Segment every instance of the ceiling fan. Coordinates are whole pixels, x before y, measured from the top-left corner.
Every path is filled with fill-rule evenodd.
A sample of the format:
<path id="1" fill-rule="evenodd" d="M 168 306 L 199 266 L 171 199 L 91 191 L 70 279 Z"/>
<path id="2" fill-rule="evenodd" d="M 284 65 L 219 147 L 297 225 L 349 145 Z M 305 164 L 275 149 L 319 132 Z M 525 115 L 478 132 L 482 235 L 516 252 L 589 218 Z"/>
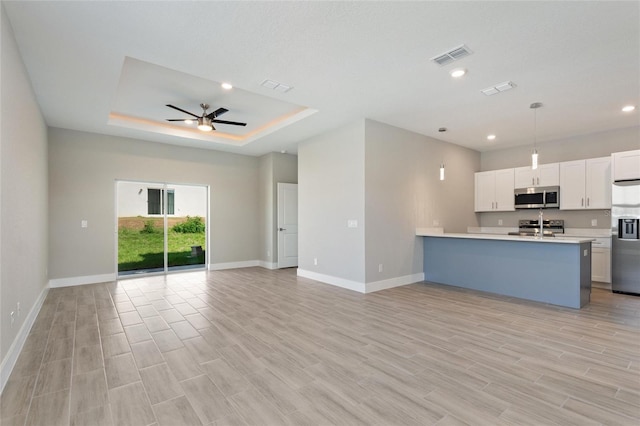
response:
<path id="1" fill-rule="evenodd" d="M 205 103 L 201 103 L 200 106 L 203 110 L 202 117 L 170 104 L 165 105 L 176 110 L 180 111 L 193 117 L 197 120 L 198 125 L 197 126 L 199 130 L 206 131 L 216 130 L 212 123 L 215 123 L 233 125 L 242 126 L 246 126 L 246 123 L 232 121 L 218 120 L 217 117 L 227 112 L 227 108 L 219 108 L 211 113 L 207 114 L 207 110 L 209 109 L 209 105 Z M 167 121 L 172 121 L 193 122 L 193 119 L 188 118 L 186 119 L 167 119 Z"/>

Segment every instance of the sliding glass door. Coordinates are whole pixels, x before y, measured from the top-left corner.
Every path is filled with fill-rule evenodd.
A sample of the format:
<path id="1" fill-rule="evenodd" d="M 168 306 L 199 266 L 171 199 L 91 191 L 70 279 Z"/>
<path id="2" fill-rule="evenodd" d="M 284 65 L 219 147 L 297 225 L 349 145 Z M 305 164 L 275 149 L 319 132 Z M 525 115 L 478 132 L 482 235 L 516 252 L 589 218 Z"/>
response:
<path id="1" fill-rule="evenodd" d="M 175 211 L 175 213 L 170 213 L 169 220 L 169 230 L 167 234 L 168 255 L 167 264 L 169 270 L 189 269 L 204 267 L 206 255 L 207 205 L 207 188 L 202 186 L 171 185 L 173 192 L 169 191 L 167 194 L 168 212 Z M 178 209 L 174 211 L 174 201 L 176 197 L 179 202 Z"/>
<path id="2" fill-rule="evenodd" d="M 195 269 L 204 269 L 206 264 L 208 187 L 204 186 L 146 182 L 118 181 L 116 185 L 117 199 L 117 262 L 118 276 L 134 275 L 149 273 L 164 273 L 176 270 Z"/>

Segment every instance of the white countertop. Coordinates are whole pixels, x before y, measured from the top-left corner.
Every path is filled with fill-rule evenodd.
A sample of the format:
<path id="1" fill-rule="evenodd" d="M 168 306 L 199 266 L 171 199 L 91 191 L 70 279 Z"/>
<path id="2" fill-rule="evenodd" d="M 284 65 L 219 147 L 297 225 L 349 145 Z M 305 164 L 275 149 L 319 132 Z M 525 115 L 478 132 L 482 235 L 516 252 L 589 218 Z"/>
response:
<path id="1" fill-rule="evenodd" d="M 570 237 L 565 236 L 561 237 L 547 237 L 541 238 L 537 237 L 489 234 L 442 233 L 437 231 L 435 233 L 433 228 L 416 228 L 416 236 L 422 236 L 446 238 L 477 239 L 511 241 L 532 242 L 545 243 L 568 244 L 580 244 L 594 241 L 594 238 Z"/>

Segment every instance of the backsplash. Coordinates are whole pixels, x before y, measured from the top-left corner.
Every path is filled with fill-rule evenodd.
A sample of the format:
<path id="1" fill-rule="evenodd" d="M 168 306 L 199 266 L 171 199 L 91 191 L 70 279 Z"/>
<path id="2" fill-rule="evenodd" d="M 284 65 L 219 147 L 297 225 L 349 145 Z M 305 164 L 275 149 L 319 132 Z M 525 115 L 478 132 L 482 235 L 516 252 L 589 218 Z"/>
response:
<path id="1" fill-rule="evenodd" d="M 544 219 L 561 219 L 565 221 L 565 228 L 580 228 L 611 229 L 611 223 L 610 210 L 595 210 L 573 211 L 553 209 L 543 209 L 543 213 Z M 532 209 L 530 210 L 521 210 L 510 212 L 490 212 L 478 213 L 480 225 L 482 227 L 494 227 L 517 228 L 519 219 L 538 219 L 539 210 Z M 593 226 L 593 220 L 597 223 Z"/>

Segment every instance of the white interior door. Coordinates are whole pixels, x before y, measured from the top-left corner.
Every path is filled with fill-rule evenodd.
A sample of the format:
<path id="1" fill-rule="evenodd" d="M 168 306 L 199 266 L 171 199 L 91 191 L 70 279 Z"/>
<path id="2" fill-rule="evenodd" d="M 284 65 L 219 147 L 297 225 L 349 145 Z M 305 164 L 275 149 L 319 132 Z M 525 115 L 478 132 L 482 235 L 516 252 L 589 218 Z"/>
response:
<path id="1" fill-rule="evenodd" d="M 294 267 L 298 265 L 298 184 L 277 183 L 277 231 L 278 261 L 278 268 Z"/>

